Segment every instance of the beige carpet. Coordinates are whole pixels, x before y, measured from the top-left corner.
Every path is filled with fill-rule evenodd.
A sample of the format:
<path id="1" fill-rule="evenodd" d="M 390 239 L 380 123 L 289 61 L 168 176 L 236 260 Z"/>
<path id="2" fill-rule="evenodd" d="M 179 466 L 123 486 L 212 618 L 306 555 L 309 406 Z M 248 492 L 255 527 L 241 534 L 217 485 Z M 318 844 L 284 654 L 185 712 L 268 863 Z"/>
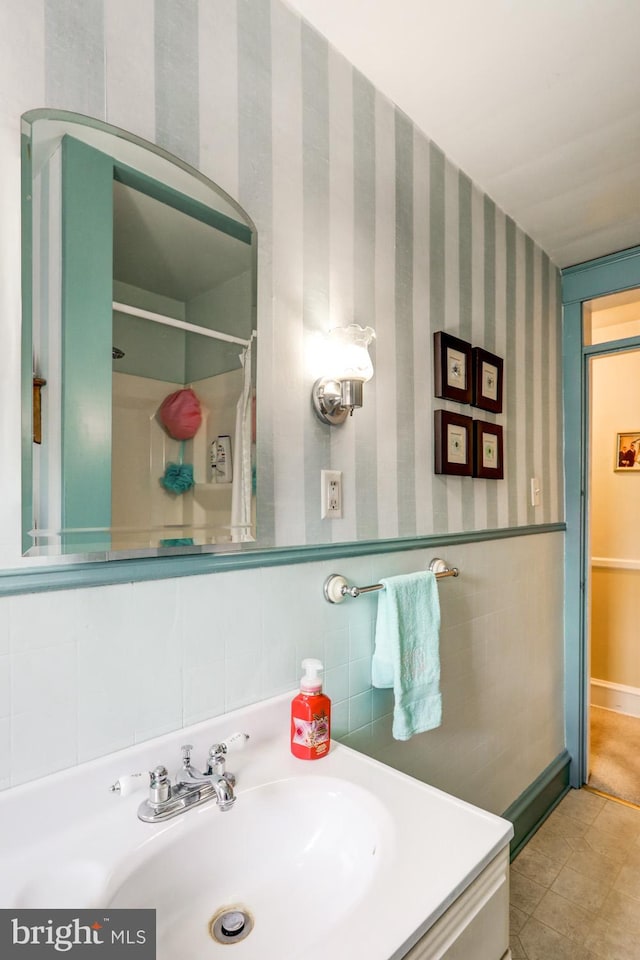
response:
<path id="1" fill-rule="evenodd" d="M 625 800 L 640 804 L 640 718 L 632 717 L 602 708 L 591 706 L 590 711 L 590 774 L 588 782 L 589 786 Z"/>

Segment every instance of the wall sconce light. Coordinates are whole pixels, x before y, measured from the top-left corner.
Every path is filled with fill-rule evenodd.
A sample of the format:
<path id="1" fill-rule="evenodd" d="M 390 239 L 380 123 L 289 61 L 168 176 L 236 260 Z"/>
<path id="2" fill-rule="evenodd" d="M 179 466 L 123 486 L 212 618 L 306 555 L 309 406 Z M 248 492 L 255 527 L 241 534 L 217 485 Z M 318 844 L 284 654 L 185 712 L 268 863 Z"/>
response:
<path id="1" fill-rule="evenodd" d="M 363 328 L 355 323 L 344 327 L 333 328 L 328 334 L 325 342 L 327 348 L 326 375 L 316 381 L 312 389 L 312 399 L 314 410 L 321 421 L 331 425 L 341 424 L 356 407 L 361 407 L 363 402 L 363 384 L 373 377 L 373 366 L 368 350 L 368 345 L 375 337 L 375 331 L 370 327 Z"/>

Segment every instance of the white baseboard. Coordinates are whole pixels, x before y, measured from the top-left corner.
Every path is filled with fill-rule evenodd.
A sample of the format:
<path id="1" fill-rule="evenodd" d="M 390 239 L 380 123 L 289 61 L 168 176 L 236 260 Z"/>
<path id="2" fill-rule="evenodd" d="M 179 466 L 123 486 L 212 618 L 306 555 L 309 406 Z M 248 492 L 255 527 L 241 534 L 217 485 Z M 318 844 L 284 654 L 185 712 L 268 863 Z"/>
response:
<path id="1" fill-rule="evenodd" d="M 605 708 L 620 713 L 640 718 L 640 688 L 610 682 L 592 678 L 590 682 L 590 699 L 591 705 Z"/>

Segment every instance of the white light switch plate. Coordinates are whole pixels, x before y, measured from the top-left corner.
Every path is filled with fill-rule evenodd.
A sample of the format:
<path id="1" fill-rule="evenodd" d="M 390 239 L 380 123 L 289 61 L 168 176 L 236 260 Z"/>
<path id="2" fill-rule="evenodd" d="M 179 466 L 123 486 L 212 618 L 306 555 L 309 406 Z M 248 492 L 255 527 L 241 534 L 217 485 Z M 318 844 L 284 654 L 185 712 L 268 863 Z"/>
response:
<path id="1" fill-rule="evenodd" d="M 531 506 L 535 507 L 540 506 L 541 502 L 541 495 L 540 480 L 535 477 L 531 479 Z"/>

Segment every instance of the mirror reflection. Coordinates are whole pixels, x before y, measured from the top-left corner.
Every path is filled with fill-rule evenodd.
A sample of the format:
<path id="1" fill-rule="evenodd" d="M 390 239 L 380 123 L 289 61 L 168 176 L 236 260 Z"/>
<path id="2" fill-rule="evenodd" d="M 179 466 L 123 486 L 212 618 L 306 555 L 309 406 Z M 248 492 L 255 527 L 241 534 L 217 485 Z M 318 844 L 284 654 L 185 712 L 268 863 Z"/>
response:
<path id="1" fill-rule="evenodd" d="M 218 548 L 255 539 L 255 233 L 247 216 L 214 185 L 153 149 L 103 125 L 49 116 L 32 119 L 27 157 L 30 169 L 33 295 L 28 349 L 33 356 L 33 377 L 40 381 L 39 443 L 31 444 L 32 503 L 24 539 L 26 553 L 33 555 L 77 554 L 116 557 Z"/>

